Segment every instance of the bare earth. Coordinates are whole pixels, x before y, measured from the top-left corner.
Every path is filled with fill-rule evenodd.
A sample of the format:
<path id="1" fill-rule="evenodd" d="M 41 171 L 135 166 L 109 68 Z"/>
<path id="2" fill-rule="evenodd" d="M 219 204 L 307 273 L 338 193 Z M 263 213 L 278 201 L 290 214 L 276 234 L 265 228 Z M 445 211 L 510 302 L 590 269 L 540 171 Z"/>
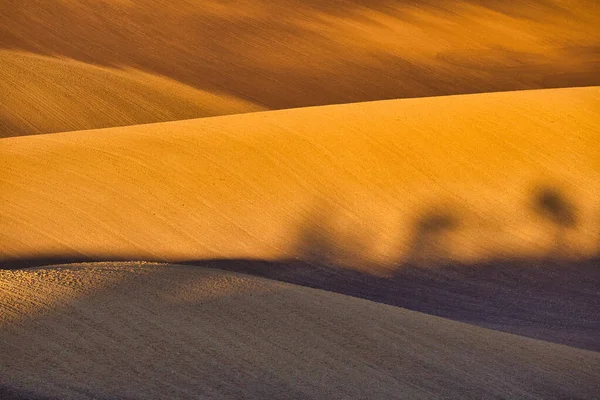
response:
<path id="1" fill-rule="evenodd" d="M 474 264 L 451 264 L 430 268 L 404 264 L 388 276 L 379 276 L 335 265 L 318 264 L 299 260 L 266 261 L 262 260 L 190 260 L 186 265 L 214 268 L 258 276 L 362 298 L 506 332 L 589 350 L 600 351 L 598 336 L 600 329 L 600 258 L 567 263 L 549 259 L 543 260 L 498 260 Z M 61 260 L 35 260 L 57 263 Z"/>
<path id="2" fill-rule="evenodd" d="M 596 0 L 282 0 L 212 1 L 190 0 L 0 0 L 0 400 L 270 399 L 596 399 L 600 391 L 600 37 L 600 2 Z"/>
<path id="3" fill-rule="evenodd" d="M 316 399 L 331 398 L 407 399 L 434 398 L 592 398 L 599 388 L 600 353 L 571 348 L 480 328 L 369 301 L 228 272 L 181 266 L 133 263 L 107 263 L 0 272 L 0 305 L 4 311 L 0 320 L 0 373 L 7 393 L 25 393 L 32 399 L 38 394 L 64 399 L 165 398 L 233 399 L 238 398 Z"/>
<path id="4" fill-rule="evenodd" d="M 102 0 L 95 1 L 73 0 L 0 0 L 0 48 L 15 49 L 119 68 L 132 68 L 168 77 L 208 92 L 223 93 L 271 108 L 284 108 L 396 98 L 543 88 L 600 85 L 600 36 L 594 33 L 600 24 L 600 3 L 595 0 L 520 0 L 505 2 L 494 0 L 429 0 L 407 1 L 383 0 L 340 0 L 333 2 L 293 0 L 250 0 L 234 6 L 228 2 L 177 0 Z M 69 92 L 69 85 L 63 85 L 61 90 Z M 108 82 L 105 87 L 119 91 Z M 57 84 L 51 77 L 45 83 Z M 38 112 L 51 113 L 41 107 Z"/>
<path id="5" fill-rule="evenodd" d="M 196 89 L 166 78 L 131 69 L 120 69 L 100 67 L 72 60 L 52 58 L 21 52 L 1 50 L 0 58 L 0 137 L 109 127 L 229 114 L 263 110 L 260 106 L 223 94 L 216 94 Z"/>
<path id="6" fill-rule="evenodd" d="M 600 102 L 600 87 L 590 87 L 411 99 L 275 111 L 108 129 L 0 139 L 0 261 L 10 266 L 10 261 L 51 257 L 84 257 L 93 259 L 175 261 L 220 258 L 277 259 L 305 255 L 303 247 L 314 247 L 311 242 L 330 242 L 338 248 L 330 261 L 373 271 L 388 269 L 409 258 L 421 241 L 417 227 L 421 219 L 444 212 L 459 222 L 444 238 L 442 250 L 449 259 L 470 262 L 501 257 L 541 257 L 556 248 L 557 227 L 534 211 L 534 189 L 539 186 L 557 187 L 572 205 L 576 224 L 561 233 L 560 250 L 566 258 L 595 255 L 600 242 Z"/>

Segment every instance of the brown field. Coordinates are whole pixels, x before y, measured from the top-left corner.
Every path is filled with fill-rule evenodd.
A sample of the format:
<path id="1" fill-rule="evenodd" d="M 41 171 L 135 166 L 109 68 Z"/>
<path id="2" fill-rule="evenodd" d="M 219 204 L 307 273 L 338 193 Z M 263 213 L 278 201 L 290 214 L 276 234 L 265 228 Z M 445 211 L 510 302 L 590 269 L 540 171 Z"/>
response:
<path id="1" fill-rule="evenodd" d="M 101 399 L 594 399 L 600 391 L 600 37 L 600 2 L 593 0 L 337 0 L 333 1 L 69 0 L 0 0 L 0 400 Z"/>
<path id="2" fill-rule="evenodd" d="M 600 85 L 600 36 L 591 34 L 600 25 L 600 4 L 594 0 L 520 0 L 507 3 L 493 0 L 443 1 L 340 0 L 334 2 L 253 0 L 240 4 L 184 0 L 100 1 L 66 0 L 32 0 L 21 2 L 2 0 L 0 4 L 0 48 L 16 49 L 118 68 L 132 68 L 171 78 L 204 91 L 228 94 L 268 108 L 284 108 L 396 98 L 541 88 Z M 174 119 L 178 116 L 167 113 L 153 118 Z M 53 119 L 52 109 L 36 109 Z M 80 118 L 79 114 L 68 113 L 60 118 Z M 8 112 L 26 113 L 27 109 L 15 109 Z M 148 122 L 143 113 L 137 123 Z M 107 81 L 107 90 L 118 90 Z M 60 130 L 71 130 L 73 121 Z M 61 85 L 61 91 L 69 91 L 68 85 Z M 72 96 L 78 96 L 78 87 L 74 87 Z M 207 115 L 199 109 L 195 117 Z M 107 123 L 118 117 L 108 115 Z M 39 84 L 56 82 L 50 78 Z"/>
<path id="3" fill-rule="evenodd" d="M 0 105 L 0 137 L 109 127 L 228 114 L 263 110 L 260 106 L 222 94 L 216 94 L 198 90 L 169 79 L 130 69 L 118 69 L 95 66 L 77 61 L 41 56 L 20 52 L 1 50 L 0 55 L 0 91 L 3 95 Z"/>
<path id="4" fill-rule="evenodd" d="M 132 263 L 120 264 L 107 263 L 0 272 L 0 303 L 5 311 L 0 318 L 0 353 L 2 357 L 2 377 L 6 393 L 27 393 L 34 400 L 38 394 L 64 399 L 148 398 L 210 399 L 237 398 L 320 399 L 324 398 L 421 399 L 448 397 L 545 399 L 550 398 L 589 398 L 597 393 L 600 367 L 600 354 L 502 333 L 350 297 L 227 272 L 191 267 Z"/>

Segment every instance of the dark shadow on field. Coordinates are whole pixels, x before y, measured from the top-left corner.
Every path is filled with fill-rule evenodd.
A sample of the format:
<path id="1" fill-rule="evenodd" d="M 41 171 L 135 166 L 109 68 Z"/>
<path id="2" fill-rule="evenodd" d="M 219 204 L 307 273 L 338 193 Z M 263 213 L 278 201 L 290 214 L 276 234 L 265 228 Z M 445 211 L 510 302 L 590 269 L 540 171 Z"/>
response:
<path id="1" fill-rule="evenodd" d="M 59 398 L 42 396 L 13 388 L 0 384 L 0 399 L 5 400 L 57 400 Z"/>
<path id="2" fill-rule="evenodd" d="M 248 274 L 348 295 L 521 335 L 591 350 L 600 351 L 600 343 L 596 335 L 600 330 L 600 259 L 590 259 L 582 261 L 572 261 L 567 265 L 551 260 L 506 260 L 477 264 L 454 264 L 435 269 L 406 266 L 400 267 L 392 277 L 383 277 L 330 265 L 320 265 L 294 260 L 271 262 L 255 260 L 207 260 L 189 261 L 184 264 L 220 269 Z"/>
<path id="3" fill-rule="evenodd" d="M 20 314 L 27 317 L 1 332 L 0 355 L 10 355 L 0 369 L 6 368 L 6 377 L 0 372 L 0 399 L 29 400 L 50 400 L 67 398 L 109 400 L 124 400 L 162 398 L 280 398 L 282 393 L 294 399 L 311 398 L 274 369 L 252 358 L 260 345 L 259 354 L 266 354 L 273 344 L 262 339 L 257 331 L 277 332 L 272 326 L 282 329 L 276 316 L 263 325 L 252 326 L 256 331 L 249 335 L 251 345 L 239 346 L 230 340 L 223 346 L 223 337 L 231 333 L 227 329 L 254 319 L 248 310 L 261 312 L 259 307 L 249 305 L 255 296 L 276 296 L 280 291 L 277 286 L 266 294 L 259 289 L 250 293 L 236 286 L 237 281 L 221 271 L 182 266 L 168 268 L 161 265 L 140 263 L 137 267 L 144 272 L 126 271 L 111 283 L 94 290 L 85 288 L 61 304 L 38 303 L 39 310 Z M 205 296 L 197 288 L 195 297 L 186 300 L 184 291 L 192 285 L 202 286 L 209 291 L 218 279 L 220 287 Z M 14 365 L 18 366 L 15 374 L 26 379 L 16 380 L 26 388 L 11 386 L 5 381 Z M 94 264 L 82 268 L 98 271 L 101 278 L 104 267 L 110 275 L 110 266 Z M 107 312 L 104 305 L 116 307 L 117 311 Z M 203 324 L 207 314 L 211 315 L 211 324 Z M 190 281 L 190 270 L 197 272 L 195 280 Z M 62 393 L 48 398 L 46 393 Z M 184 308 L 188 314 L 177 313 Z M 193 324 L 186 316 L 196 320 Z M 274 300 L 265 304 L 277 304 Z M 37 265 L 41 260 L 32 260 Z M 280 311 L 287 314 L 287 308 Z"/>
<path id="4" fill-rule="evenodd" d="M 298 258 L 309 264 L 316 265 L 335 265 L 340 247 L 335 242 L 332 226 L 333 210 L 323 202 L 319 202 L 310 213 L 298 230 L 296 243 L 293 252 Z"/>
<path id="5" fill-rule="evenodd" d="M 406 258 L 409 265 L 421 267 L 438 267 L 444 265 L 449 262 L 450 258 L 449 250 L 447 246 L 448 235 L 452 233 L 461 223 L 455 213 L 446 209 L 435 209 L 422 214 L 415 220 L 414 226 L 408 254 Z"/>
<path id="6" fill-rule="evenodd" d="M 550 250 L 550 257 L 559 259 L 568 254 L 569 246 L 567 239 L 568 230 L 577 226 L 577 210 L 573 204 L 562 191 L 555 187 L 546 185 L 534 188 L 532 207 L 536 213 L 552 225 L 554 232 L 554 248 Z"/>
<path id="7" fill-rule="evenodd" d="M 551 259 L 529 260 L 523 259 L 499 260 L 475 264 L 448 264 L 438 268 L 424 268 L 408 265 L 401 266 L 391 276 L 379 276 L 335 265 L 328 265 L 294 259 L 274 261 L 246 259 L 220 259 L 190 260 L 176 263 L 207 268 L 212 268 L 241 273 L 343 294 L 512 333 L 590 350 L 600 351 L 600 343 L 596 334 L 600 331 L 600 258 L 590 258 L 585 260 L 561 262 Z M 116 259 L 103 259 L 44 258 L 18 261 L 18 265 L 7 261 L 0 263 L 0 268 L 19 266 L 20 268 L 76 262 L 111 261 Z"/>
<path id="8" fill-rule="evenodd" d="M 429 208 L 415 217 L 407 251 L 386 277 L 348 267 L 347 260 L 363 266 L 367 265 L 362 257 L 369 234 L 353 227 L 347 228 L 350 232 L 334 232 L 334 211 L 321 201 L 299 227 L 291 258 L 278 260 L 235 259 L 161 260 L 136 260 L 174 263 L 226 270 L 339 293 L 517 334 L 600 352 L 600 255 L 584 259 L 569 259 L 566 255 L 568 251 L 567 231 L 577 225 L 577 208 L 559 189 L 547 185 L 535 187 L 526 205 L 539 216 L 554 238 L 544 258 L 512 259 L 505 258 L 470 264 L 461 263 L 451 258 L 448 240 L 461 225 L 462 216 L 451 206 Z M 28 259 L 0 260 L 0 269 L 16 269 L 74 263 L 108 261 L 135 261 L 109 255 L 100 257 L 42 255 Z"/>
<path id="9" fill-rule="evenodd" d="M 565 358 L 553 355 L 552 368 L 544 368 L 543 361 L 549 346 L 541 342 L 518 341 L 536 358 L 507 356 L 504 351 L 522 351 L 503 340 L 481 340 L 465 331 L 465 326 L 455 329 L 441 321 L 442 329 L 433 321 L 384 309 L 376 327 L 368 321 L 375 309 L 368 305 L 272 283 L 243 285 L 244 277 L 203 268 L 185 267 L 163 268 L 159 265 L 141 266 L 142 274 L 130 269 L 115 281 L 97 290 L 84 290 L 64 303 L 50 305 L 42 312 L 34 313 L 5 332 L 0 347 L 7 355 L 7 370 L 16 371 L 13 379 L 40 393 L 62 393 L 64 398 L 124 399 L 131 398 L 271 398 L 320 399 L 325 393 L 333 398 L 392 398 L 404 389 L 431 396 L 490 398 L 507 390 L 518 390 L 522 397 L 545 398 L 553 394 L 566 398 L 593 393 L 593 381 L 580 373 L 590 365 L 582 366 L 579 356 L 596 364 L 596 356 L 558 347 L 554 349 Z M 188 264 L 274 277 L 278 280 L 304 282 L 307 286 L 322 287 L 338 282 L 338 291 L 358 285 L 357 295 L 398 286 L 395 278 L 378 278 L 329 266 L 322 267 L 293 260 L 274 262 L 251 260 L 202 260 Z M 574 368 L 578 369 L 565 383 L 556 378 L 558 373 L 569 374 Z M 381 301 L 391 303 L 396 292 L 382 292 Z M 329 348 L 341 349 L 342 359 L 330 358 Z M 37 400 L 41 398 L 19 394 L 18 400 Z M 417 334 L 427 338 L 411 348 Z M 110 266 L 97 265 L 98 270 L 113 270 Z M 431 354 L 440 359 L 432 363 Z M 462 350 L 447 352 L 445 348 Z"/>
<path id="10" fill-rule="evenodd" d="M 463 215 L 451 204 L 427 208 L 414 218 L 407 251 L 388 276 L 380 276 L 348 267 L 344 255 L 348 246 L 335 240 L 339 232 L 335 233 L 331 226 L 333 211 L 318 206 L 299 230 L 293 259 L 274 261 L 248 260 L 191 260 L 185 264 L 233 271 L 339 293 L 530 337 L 598 351 L 600 346 L 597 336 L 600 329 L 600 258 L 569 259 L 568 230 L 577 227 L 577 208 L 562 191 L 550 185 L 535 186 L 528 204 L 540 217 L 554 239 L 543 258 L 504 258 L 468 264 L 453 260 L 449 243 L 452 235 L 461 227 Z"/>

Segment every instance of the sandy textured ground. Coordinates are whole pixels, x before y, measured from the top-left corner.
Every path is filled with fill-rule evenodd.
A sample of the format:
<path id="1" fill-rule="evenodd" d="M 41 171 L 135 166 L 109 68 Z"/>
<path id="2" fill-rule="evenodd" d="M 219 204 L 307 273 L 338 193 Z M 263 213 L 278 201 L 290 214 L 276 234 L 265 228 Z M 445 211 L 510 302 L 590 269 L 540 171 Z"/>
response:
<path id="1" fill-rule="evenodd" d="M 223 94 L 215 94 L 193 88 L 166 78 L 130 69 L 105 68 L 71 60 L 40 56 L 21 52 L 1 50 L 0 58 L 0 137 L 109 127 L 237 113 L 262 110 L 260 106 Z"/>
<path id="2" fill-rule="evenodd" d="M 94 258 L 177 260 L 216 258 L 281 258 L 320 250 L 337 262 L 349 262 L 358 266 L 387 265 L 406 259 L 429 238 L 422 219 L 443 215 L 456 221 L 435 246 L 449 258 L 468 261 L 507 256 L 538 257 L 560 249 L 566 256 L 595 254 L 600 240 L 600 131 L 597 123 L 600 110 L 600 88 L 594 87 L 411 99 L 278 111 L 99 130 L 0 139 L 0 260 L 56 256 L 88 256 Z M 574 225 L 561 229 L 535 210 L 535 188 L 541 185 L 558 189 L 573 213 Z"/>
<path id="3" fill-rule="evenodd" d="M 274 109 L 394 98 L 538 88 L 600 85 L 600 37 L 595 33 L 600 22 L 600 3 L 595 0 L 519 0 L 508 2 L 493 0 L 429 0 L 407 1 L 385 0 L 340 0 L 331 2 L 294 0 L 252 0 L 234 5 L 224 1 L 174 0 L 102 0 L 96 1 L 74 0 L 1 0 L 0 47 L 68 57 L 83 61 L 119 67 L 126 66 L 164 75 L 198 88 L 228 93 Z"/>
<path id="4" fill-rule="evenodd" d="M 0 271 L 0 304 L 5 311 L 0 316 L 0 371 L 5 390 L 67 399 L 152 398 L 201 398 L 212 399 L 255 398 L 300 399 L 349 398 L 389 399 L 452 398 L 591 398 L 598 390 L 600 354 L 487 330 L 402 309 L 335 294 L 221 271 L 190 267 L 129 263 L 72 266 L 15 271 Z"/>
<path id="5" fill-rule="evenodd" d="M 404 265 L 389 276 L 376 276 L 368 272 L 363 272 L 334 265 L 326 265 L 290 260 L 272 262 L 261 260 L 200 260 L 189 262 L 188 265 L 213 268 L 252 275 L 339 293 L 383 303 L 510 333 L 594 351 L 600 351 L 598 336 L 600 329 L 600 258 L 566 263 L 553 260 L 498 260 L 483 263 L 463 265 L 455 264 L 427 268 Z"/>
<path id="6" fill-rule="evenodd" d="M 0 0 L 0 398 L 10 400 L 87 399 L 428 399 L 449 398 L 590 399 L 600 393 L 600 124 L 600 3 L 596 0 L 335 0 L 250 0 L 243 2 L 187 0 Z"/>

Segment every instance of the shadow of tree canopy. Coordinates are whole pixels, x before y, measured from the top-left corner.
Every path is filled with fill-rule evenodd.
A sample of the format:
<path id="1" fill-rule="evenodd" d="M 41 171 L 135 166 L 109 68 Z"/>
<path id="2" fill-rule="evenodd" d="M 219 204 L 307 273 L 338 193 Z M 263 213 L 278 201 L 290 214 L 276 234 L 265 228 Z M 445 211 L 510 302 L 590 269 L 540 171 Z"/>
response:
<path id="1" fill-rule="evenodd" d="M 436 267 L 447 263 L 449 259 L 449 250 L 447 244 L 448 235 L 460 225 L 458 217 L 449 209 L 443 209 L 439 208 L 424 213 L 415 220 L 411 242 L 409 246 L 409 250 L 406 260 L 407 264 L 422 267 Z"/>
<path id="2" fill-rule="evenodd" d="M 296 244 L 293 252 L 298 259 L 309 264 L 320 265 L 331 265 L 335 264 L 339 249 L 335 242 L 332 230 L 333 210 L 323 202 L 319 202 L 310 213 L 298 230 Z"/>
<path id="3" fill-rule="evenodd" d="M 576 227 L 577 223 L 577 211 L 574 205 L 558 187 L 546 186 L 539 186 L 534 188 L 532 206 L 535 212 L 554 226 L 554 246 L 550 252 L 550 256 L 560 258 L 565 256 L 565 252 L 568 250 L 569 246 L 567 239 L 567 233 L 569 229 Z"/>
<path id="4" fill-rule="evenodd" d="M 545 258 L 504 258 L 468 264 L 458 262 L 450 257 L 447 240 L 461 225 L 461 217 L 452 206 L 430 208 L 414 218 L 406 259 L 391 275 L 380 276 L 350 268 L 340 263 L 340 253 L 347 252 L 343 247 L 353 247 L 355 251 L 350 257 L 360 257 L 357 253 L 364 250 L 360 243 L 342 244 L 338 238 L 365 237 L 359 234 L 336 231 L 334 222 L 337 213 L 324 202 L 318 202 L 298 229 L 292 258 L 275 260 L 231 259 L 203 259 L 180 261 L 176 263 L 232 271 L 335 292 L 513 333 L 587 349 L 600 351 L 597 334 L 600 330 L 600 301 L 597 296 L 600 285 L 600 256 L 556 263 L 557 256 L 567 248 L 566 235 L 568 230 L 576 227 L 578 220 L 576 207 L 560 189 L 546 185 L 535 187 L 527 205 L 553 227 L 554 247 Z M 12 269 L 65 263 L 124 260 L 118 257 L 81 257 L 50 255 L 34 259 L 0 260 L 0 268 Z M 358 230 L 350 224 L 345 230 Z"/>

